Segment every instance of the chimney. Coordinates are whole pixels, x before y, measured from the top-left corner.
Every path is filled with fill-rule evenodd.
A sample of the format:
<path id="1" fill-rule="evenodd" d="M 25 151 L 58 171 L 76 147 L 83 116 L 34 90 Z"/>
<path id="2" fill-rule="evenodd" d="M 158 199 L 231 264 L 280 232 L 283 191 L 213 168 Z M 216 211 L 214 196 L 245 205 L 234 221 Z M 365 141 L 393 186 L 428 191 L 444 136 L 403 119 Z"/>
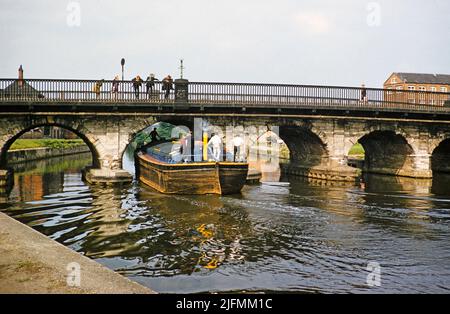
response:
<path id="1" fill-rule="evenodd" d="M 23 85 L 24 80 L 23 79 L 23 69 L 21 64 L 18 71 L 18 83 L 21 88 Z"/>

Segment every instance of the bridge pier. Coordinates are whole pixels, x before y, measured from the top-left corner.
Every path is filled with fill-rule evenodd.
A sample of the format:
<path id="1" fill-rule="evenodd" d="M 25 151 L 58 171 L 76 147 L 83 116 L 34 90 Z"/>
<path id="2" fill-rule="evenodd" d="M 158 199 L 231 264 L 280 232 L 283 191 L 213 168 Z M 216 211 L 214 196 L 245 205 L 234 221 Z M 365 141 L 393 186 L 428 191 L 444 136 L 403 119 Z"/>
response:
<path id="1" fill-rule="evenodd" d="M 431 155 L 427 153 L 423 153 L 419 152 L 420 153 L 413 156 L 412 155 L 414 162 L 412 170 L 412 171 L 414 175 L 413 177 L 429 179 L 433 177 L 433 172 L 431 164 Z"/>
<path id="2" fill-rule="evenodd" d="M 127 183 L 131 183 L 133 179 L 133 175 L 127 171 L 122 169 L 96 169 L 89 167 L 82 170 L 82 179 L 91 184 L 106 184 Z"/>
<path id="3" fill-rule="evenodd" d="M 347 166 L 332 167 L 326 166 L 318 166 L 308 167 L 300 164 L 296 164 L 292 162 L 288 164 L 281 164 L 282 171 L 287 174 L 306 177 L 316 179 L 332 181 L 357 182 L 361 174 L 361 170 Z"/>
<path id="4" fill-rule="evenodd" d="M 433 173 L 431 169 L 424 166 L 427 162 L 426 160 L 430 158 L 429 156 L 408 156 L 409 162 L 403 167 L 398 169 L 398 168 L 389 167 L 389 162 L 387 161 L 385 165 L 377 167 L 378 166 L 365 165 L 363 168 L 363 172 L 368 173 L 377 174 L 388 175 L 421 179 L 429 179 L 433 177 Z"/>

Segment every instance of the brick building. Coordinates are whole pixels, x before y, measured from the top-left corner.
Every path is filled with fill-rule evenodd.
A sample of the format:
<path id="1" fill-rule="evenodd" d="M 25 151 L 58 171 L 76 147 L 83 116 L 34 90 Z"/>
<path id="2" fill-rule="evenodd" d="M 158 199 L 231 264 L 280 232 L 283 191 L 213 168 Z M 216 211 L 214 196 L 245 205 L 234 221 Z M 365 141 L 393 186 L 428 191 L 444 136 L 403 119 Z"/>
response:
<path id="1" fill-rule="evenodd" d="M 440 74 L 400 73 L 392 73 L 383 85 L 385 90 L 386 89 L 394 90 L 390 91 L 385 94 L 386 99 L 392 100 L 394 102 L 404 102 L 420 104 L 444 106 L 445 102 L 450 100 L 449 95 L 441 94 L 440 93 L 448 93 L 450 92 L 450 75 Z M 428 92 L 438 93 L 440 94 L 426 93 Z"/>

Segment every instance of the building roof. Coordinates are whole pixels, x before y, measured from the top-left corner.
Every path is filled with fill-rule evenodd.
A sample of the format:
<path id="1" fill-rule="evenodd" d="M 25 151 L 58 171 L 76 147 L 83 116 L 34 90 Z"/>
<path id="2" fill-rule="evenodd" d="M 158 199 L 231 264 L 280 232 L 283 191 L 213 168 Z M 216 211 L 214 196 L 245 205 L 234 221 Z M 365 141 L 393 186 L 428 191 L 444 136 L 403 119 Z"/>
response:
<path id="1" fill-rule="evenodd" d="M 429 84 L 441 84 L 450 85 L 450 75 L 442 74 L 432 74 L 410 73 L 393 73 L 393 74 L 398 76 L 400 79 L 406 83 Z"/>
<path id="2" fill-rule="evenodd" d="M 43 98 L 44 96 L 38 91 L 30 85 L 24 80 L 23 80 L 22 84 L 19 84 L 19 80 L 16 80 L 11 84 L 1 91 L 1 94 L 5 96 L 20 97 L 36 97 Z"/>

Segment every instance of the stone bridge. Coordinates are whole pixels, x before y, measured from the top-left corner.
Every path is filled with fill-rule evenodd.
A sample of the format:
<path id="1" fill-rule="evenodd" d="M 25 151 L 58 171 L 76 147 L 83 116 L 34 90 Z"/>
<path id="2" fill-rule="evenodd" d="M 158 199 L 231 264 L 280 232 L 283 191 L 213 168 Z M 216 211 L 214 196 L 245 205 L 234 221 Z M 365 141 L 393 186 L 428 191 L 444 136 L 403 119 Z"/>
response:
<path id="1" fill-rule="evenodd" d="M 431 178 L 434 172 L 450 172 L 450 93 L 415 91 L 397 91 L 365 88 L 264 84 L 226 83 L 196 83 L 181 79 L 174 82 L 174 91 L 164 92 L 160 82 L 156 82 L 151 90 L 134 89 L 131 81 L 102 81 L 101 88 L 92 88 L 99 82 L 91 80 L 24 80 L 21 75 L 18 79 L 0 79 L 0 169 L 8 169 L 6 154 L 12 143 L 25 132 L 40 126 L 58 126 L 74 132 L 89 146 L 93 157 L 93 165 L 86 175 L 87 181 L 109 181 L 129 179 L 130 175 L 122 169 L 122 157 L 127 146 L 139 131 L 157 122 L 166 122 L 190 128 L 198 139 L 200 131 L 194 129 L 195 119 L 203 119 L 206 125 L 213 125 L 225 131 L 226 127 L 250 129 L 263 126 L 269 130 L 276 127 L 290 151 L 290 163 L 284 167 L 287 172 L 308 177 L 331 180 L 354 181 L 361 171 L 347 165 L 350 148 L 359 141 L 365 149 L 364 171 L 373 173 L 418 178 Z M 116 92 L 111 91 L 113 84 L 119 84 Z"/>
<path id="2" fill-rule="evenodd" d="M 284 168 L 289 173 L 321 179 L 352 181 L 359 175 L 358 170 L 347 165 L 349 151 L 355 143 L 360 142 L 366 151 L 364 169 L 367 172 L 418 178 L 432 178 L 433 171 L 450 172 L 450 121 L 379 118 L 328 116 L 287 115 L 221 114 L 190 115 L 182 113 L 152 114 L 135 113 L 131 114 L 118 113 L 74 114 L 62 113 L 58 114 L 0 114 L 0 168 L 7 169 L 7 151 L 14 141 L 26 132 L 41 126 L 56 126 L 68 129 L 78 135 L 90 148 L 93 157 L 92 182 L 97 178 L 119 179 L 128 176 L 122 169 L 122 158 L 127 146 L 138 132 L 157 122 L 166 122 L 187 127 L 194 131 L 195 136 L 194 119 L 201 119 L 208 125 L 212 125 L 223 130 L 231 127 L 235 130 L 266 127 L 268 131 L 278 127 L 280 137 L 290 149 L 290 164 Z"/>

